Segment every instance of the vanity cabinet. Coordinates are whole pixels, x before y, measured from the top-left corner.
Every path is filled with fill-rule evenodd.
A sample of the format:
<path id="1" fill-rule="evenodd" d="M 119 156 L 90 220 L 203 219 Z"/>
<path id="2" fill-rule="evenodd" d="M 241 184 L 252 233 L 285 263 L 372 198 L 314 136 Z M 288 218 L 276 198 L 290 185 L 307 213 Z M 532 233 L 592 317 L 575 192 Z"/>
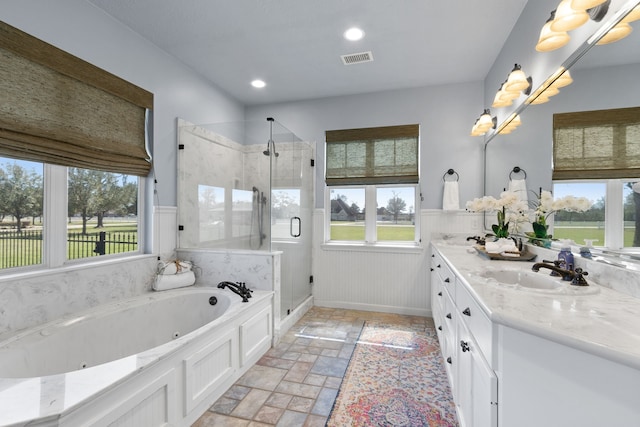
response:
<path id="1" fill-rule="evenodd" d="M 492 351 L 491 346 L 492 333 L 490 320 L 482 312 L 467 290 L 457 282 L 457 278 L 439 253 L 433 249 L 431 267 L 432 299 L 432 312 L 460 424 L 464 427 L 490 427 L 497 426 L 497 378 L 487 361 L 487 357 L 491 360 Z"/>
<path id="2" fill-rule="evenodd" d="M 477 272 L 487 268 L 530 269 L 530 264 L 487 260 L 468 251 L 466 247 L 443 246 L 433 246 L 431 259 L 432 309 L 460 425 L 466 427 L 605 426 L 640 426 L 640 398 L 636 390 L 640 382 L 640 359 L 636 356 L 639 346 L 637 314 L 640 310 L 640 302 L 602 287 L 586 294 L 534 292 L 507 286 L 488 284 L 476 278 Z"/>

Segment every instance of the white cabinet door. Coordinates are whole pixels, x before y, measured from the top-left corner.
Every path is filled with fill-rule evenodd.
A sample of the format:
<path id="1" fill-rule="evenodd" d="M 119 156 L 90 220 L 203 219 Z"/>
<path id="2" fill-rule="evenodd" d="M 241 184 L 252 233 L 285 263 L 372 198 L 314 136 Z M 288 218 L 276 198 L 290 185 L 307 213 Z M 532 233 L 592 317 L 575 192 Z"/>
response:
<path id="1" fill-rule="evenodd" d="M 460 318 L 457 324 L 458 337 L 457 350 L 457 398 L 456 403 L 462 427 L 497 427 L 497 377 L 486 361 L 479 347 L 473 338 L 464 322 Z"/>

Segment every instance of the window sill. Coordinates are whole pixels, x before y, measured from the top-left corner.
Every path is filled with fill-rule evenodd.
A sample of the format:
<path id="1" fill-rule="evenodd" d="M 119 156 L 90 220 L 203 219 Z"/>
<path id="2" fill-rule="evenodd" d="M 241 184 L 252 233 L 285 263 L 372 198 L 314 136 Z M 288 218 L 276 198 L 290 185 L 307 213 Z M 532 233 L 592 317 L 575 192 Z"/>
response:
<path id="1" fill-rule="evenodd" d="M 418 254 L 424 252 L 424 247 L 419 244 L 400 244 L 378 243 L 370 243 L 356 242 L 352 243 L 346 242 L 326 242 L 321 245 L 321 249 L 327 251 L 341 251 L 366 252 L 397 253 L 414 253 Z"/>

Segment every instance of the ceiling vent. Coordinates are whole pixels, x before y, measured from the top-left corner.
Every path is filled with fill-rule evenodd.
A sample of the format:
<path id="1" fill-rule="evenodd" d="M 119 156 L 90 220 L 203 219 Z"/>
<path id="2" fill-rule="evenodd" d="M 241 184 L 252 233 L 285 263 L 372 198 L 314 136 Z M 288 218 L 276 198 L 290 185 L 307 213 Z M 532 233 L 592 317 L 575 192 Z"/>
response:
<path id="1" fill-rule="evenodd" d="M 358 63 L 369 62 L 373 61 L 373 56 L 371 51 L 367 51 L 369 52 L 364 52 L 345 55 L 341 55 L 341 59 L 345 65 L 350 65 Z"/>

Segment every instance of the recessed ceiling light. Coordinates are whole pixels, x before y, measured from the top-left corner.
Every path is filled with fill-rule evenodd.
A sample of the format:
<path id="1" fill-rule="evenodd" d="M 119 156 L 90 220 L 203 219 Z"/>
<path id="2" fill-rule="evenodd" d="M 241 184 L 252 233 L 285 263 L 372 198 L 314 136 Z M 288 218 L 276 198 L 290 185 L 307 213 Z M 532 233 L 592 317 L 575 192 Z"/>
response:
<path id="1" fill-rule="evenodd" d="M 258 79 L 251 81 L 251 85 L 255 88 L 263 88 L 267 85 L 266 84 L 263 80 Z"/>
<path id="2" fill-rule="evenodd" d="M 364 33 L 361 29 L 354 27 L 345 31 L 344 36 L 347 40 L 354 41 L 360 40 L 364 37 Z"/>

